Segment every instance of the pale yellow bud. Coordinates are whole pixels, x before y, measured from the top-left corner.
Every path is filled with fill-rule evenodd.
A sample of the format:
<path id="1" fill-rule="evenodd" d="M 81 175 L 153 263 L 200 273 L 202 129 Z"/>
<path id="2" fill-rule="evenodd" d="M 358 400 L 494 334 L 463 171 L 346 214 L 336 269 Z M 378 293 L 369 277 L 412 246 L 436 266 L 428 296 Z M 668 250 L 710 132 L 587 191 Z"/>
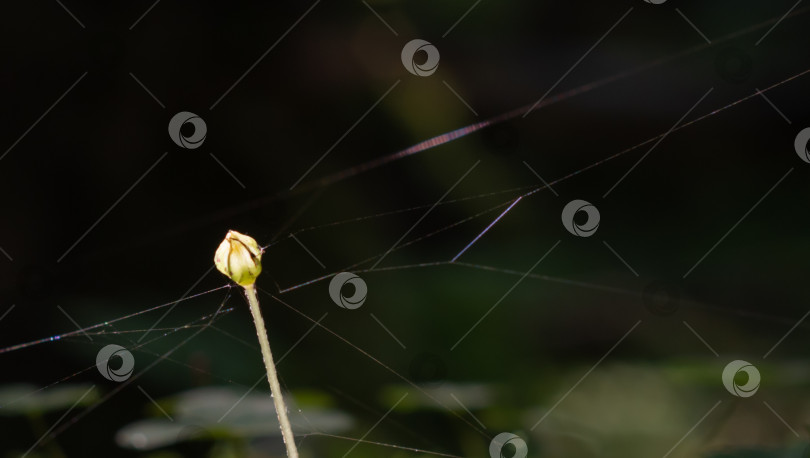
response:
<path id="1" fill-rule="evenodd" d="M 255 283 L 256 279 L 261 272 L 261 262 L 262 250 L 253 238 L 235 231 L 230 230 L 216 252 L 214 260 L 218 270 L 235 282 L 242 286 L 249 286 Z"/>

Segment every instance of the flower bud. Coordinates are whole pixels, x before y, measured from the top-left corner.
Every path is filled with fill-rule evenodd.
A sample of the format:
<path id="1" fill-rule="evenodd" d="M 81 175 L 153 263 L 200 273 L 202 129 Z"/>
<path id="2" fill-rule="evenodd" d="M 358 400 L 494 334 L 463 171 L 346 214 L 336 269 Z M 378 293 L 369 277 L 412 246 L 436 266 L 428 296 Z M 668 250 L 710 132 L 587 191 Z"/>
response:
<path id="1" fill-rule="evenodd" d="M 262 250 L 253 238 L 235 231 L 230 230 L 216 252 L 214 260 L 218 270 L 235 282 L 242 286 L 249 286 L 255 283 L 256 279 L 261 272 L 261 262 Z"/>

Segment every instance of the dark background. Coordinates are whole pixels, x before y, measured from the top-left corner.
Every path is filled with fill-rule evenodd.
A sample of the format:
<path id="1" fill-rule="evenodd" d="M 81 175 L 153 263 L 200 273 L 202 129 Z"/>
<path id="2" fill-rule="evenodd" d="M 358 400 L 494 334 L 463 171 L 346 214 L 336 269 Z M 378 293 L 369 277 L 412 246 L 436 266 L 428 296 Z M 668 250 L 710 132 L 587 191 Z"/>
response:
<path id="1" fill-rule="evenodd" d="M 404 239 L 405 243 L 499 205 L 540 184 L 523 161 L 551 182 L 666 132 L 711 88 L 686 122 L 810 69 L 807 5 L 801 4 L 756 46 L 771 25 L 728 36 L 787 13 L 794 1 L 618 2 L 481 1 L 445 38 L 444 34 L 474 3 L 467 1 L 367 1 L 399 35 L 394 34 L 361 2 L 320 1 L 265 57 L 259 59 L 314 2 L 203 4 L 162 0 L 135 24 L 153 3 L 64 3 L 80 24 L 56 2 L 18 2 L 2 6 L 2 91 L 0 145 L 0 245 L 12 259 L 0 256 L 0 314 L 15 306 L 0 323 L 0 345 L 4 348 L 75 329 L 57 305 L 86 327 L 179 299 L 211 267 L 214 250 L 229 228 L 249 234 L 268 247 L 259 286 L 273 293 L 337 271 L 369 269 L 373 261 L 355 264 L 385 252 L 478 160 L 478 166 L 445 200 L 525 188 L 438 206 Z M 607 197 L 602 197 L 649 149 L 653 142 L 564 180 L 523 200 L 459 260 L 497 268 L 497 272 L 451 265 L 363 273 L 370 297 L 358 311 L 341 310 L 327 296 L 328 279 L 279 295 L 285 302 L 328 327 L 415 383 L 448 391 L 477 385 L 490 394 L 473 411 L 487 429 L 457 408 L 468 424 L 429 403 L 396 409 L 366 439 L 462 456 L 487 456 L 490 438 L 511 431 L 527 440 L 530 456 L 663 456 L 719 399 L 724 402 L 669 456 L 757 453 L 768 457 L 805 444 L 810 417 L 807 322 L 802 322 L 766 359 L 762 356 L 808 312 L 808 167 L 792 148 L 797 133 L 810 125 L 806 100 L 810 76 L 802 76 L 765 93 L 787 120 L 759 95 L 666 137 Z M 263 372 L 258 352 L 209 328 L 172 354 L 182 364 L 163 362 L 59 434 L 39 456 L 147 456 L 115 445 L 114 432 L 134 420 L 156 415 L 135 383 L 159 400 L 201 386 L 230 384 L 241 394 Z M 287 389 L 319 393 L 356 421 L 346 436 L 359 438 L 395 403 L 394 389 L 415 391 L 383 367 L 321 329 L 305 338 L 279 369 Z M 119 387 L 88 368 L 102 344 L 131 342 L 138 333 L 66 339 L 0 355 L 1 383 L 97 384 L 100 397 Z M 452 130 L 534 103 L 632 6 L 630 14 L 550 93 L 549 97 L 665 59 L 660 64 L 421 153 L 325 186 L 316 181 Z M 503 206 L 388 255 L 379 268 L 449 260 L 502 211 Z M 274 352 L 283 354 L 313 323 L 268 296 L 261 296 Z M 601 226 L 593 238 L 574 238 L 560 224 L 561 209 L 572 199 L 585 199 L 600 208 Z M 719 374 L 734 358 L 749 361 L 762 372 L 762 387 L 752 398 L 735 398 L 724 389 Z M 400 49 L 414 37 L 431 41 L 442 53 L 438 72 L 425 78 L 408 74 L 400 60 Z M 181 149 L 167 135 L 168 121 L 179 111 L 194 112 L 207 122 L 207 138 L 199 149 Z M 0 450 L 18 457 L 40 436 L 20 414 L 5 414 Z M 215 325 L 255 347 L 255 333 L 239 289 L 233 289 L 225 307 L 235 307 Z M 177 327 L 214 312 L 226 296 L 224 290 L 179 303 L 162 325 Z M 136 373 L 191 334 L 183 330 L 157 340 L 136 355 Z M 310 456 L 343 456 L 352 442 L 323 437 L 306 439 L 302 447 Z M 449 349 L 559 239 L 560 243 L 532 273 L 554 278 L 525 278 L 453 352 Z M 639 319 L 641 323 L 537 429 L 529 430 Z M 399 79 L 399 83 L 293 191 L 292 185 Z M 109 331 L 149 329 L 162 311 L 123 320 Z M 789 174 L 687 277 L 682 276 L 790 170 Z M 360 445 L 353 456 L 420 456 L 384 447 Z M 196 456 L 211 443 L 162 448 L 166 456 Z M 226 284 L 214 270 L 195 286 L 193 294 Z M 253 456 L 273 456 L 279 445 L 250 440 Z M 67 406 L 34 414 L 48 427 L 62 416 Z M 143 179 L 66 255 L 66 251 L 143 175 Z M 662 315 L 656 295 L 669 298 L 676 312 Z M 404 343 L 404 350 L 370 317 L 371 312 Z M 715 357 L 683 323 L 694 328 L 719 355 Z M 323 268 L 289 235 L 291 231 L 324 264 Z M 77 83 L 39 122 L 35 123 L 73 83 Z M 676 8 L 713 42 L 709 45 Z M 635 272 L 607 249 L 607 241 Z M 479 114 L 468 110 L 448 85 Z"/>

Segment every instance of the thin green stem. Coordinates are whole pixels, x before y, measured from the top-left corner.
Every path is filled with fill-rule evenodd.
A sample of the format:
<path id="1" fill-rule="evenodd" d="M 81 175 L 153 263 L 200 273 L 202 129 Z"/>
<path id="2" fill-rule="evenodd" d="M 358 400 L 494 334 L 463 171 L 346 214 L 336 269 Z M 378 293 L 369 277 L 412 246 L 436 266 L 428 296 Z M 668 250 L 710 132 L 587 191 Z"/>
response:
<path id="1" fill-rule="evenodd" d="M 270 386 L 275 408 L 279 421 L 283 439 L 287 450 L 287 454 L 289 458 L 299 458 L 293 433 L 287 414 L 287 408 L 282 394 L 265 327 L 264 321 L 262 317 L 257 296 L 256 290 L 254 285 L 247 285 L 245 289 L 256 328 L 259 341 L 264 362 L 266 368 L 268 381 Z"/>

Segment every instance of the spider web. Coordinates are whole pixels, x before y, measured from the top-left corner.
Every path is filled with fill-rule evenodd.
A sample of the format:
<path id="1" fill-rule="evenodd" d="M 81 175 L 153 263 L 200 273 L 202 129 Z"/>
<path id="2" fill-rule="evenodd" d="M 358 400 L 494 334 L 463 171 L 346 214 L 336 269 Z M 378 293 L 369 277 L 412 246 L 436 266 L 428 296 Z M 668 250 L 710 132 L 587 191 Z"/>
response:
<path id="1" fill-rule="evenodd" d="M 273 276 L 260 278 L 263 308 L 284 306 L 312 326 L 299 343 L 313 330 L 322 332 L 364 358 L 370 366 L 388 373 L 403 383 L 416 395 L 425 397 L 453 421 L 488 443 L 494 436 L 471 414 L 452 407 L 429 388 L 375 354 L 367 345 L 356 344 L 340 330 L 324 323 L 295 300 L 295 293 L 316 291 L 324 297 L 328 281 L 340 272 L 378 275 L 435 269 L 469 270 L 554 283 L 586 292 L 624 296 L 638 296 L 636 289 L 596 283 L 460 260 L 479 245 L 486 243 L 488 234 L 530 199 L 610 162 L 653 145 L 675 132 L 694 126 L 806 75 L 810 69 L 778 79 L 757 92 L 713 108 L 674 126 L 669 130 L 636 142 L 626 148 L 539 185 L 531 184 L 463 195 L 451 188 L 440 200 L 288 230 L 296 225 L 297 215 L 290 219 L 264 247 L 267 256 L 273 256 L 274 250 L 299 245 L 309 252 L 307 245 L 299 240 L 308 234 L 399 217 L 410 218 L 414 223 L 393 245 L 326 273 L 291 283 L 281 283 Z M 216 333 L 222 338 L 256 350 L 252 337 L 238 336 L 218 326 L 243 306 L 240 289 L 224 284 L 201 292 L 190 291 L 181 298 L 68 331 L 0 348 L 0 359 L 17 352 L 45 351 L 66 341 L 98 348 L 100 342 L 120 344 L 137 355 L 138 364 L 132 376 L 98 397 L 92 404 L 79 408 L 74 404 L 25 454 L 44 446 L 70 429 L 79 428 L 82 420 L 114 400 L 123 391 L 143 383 L 150 370 L 160 364 L 169 364 L 184 368 L 241 390 L 252 391 L 256 386 L 187 363 L 172 356 L 180 349 L 193 344 L 199 335 Z M 539 110 L 669 63 L 776 23 L 778 17 L 718 39 L 551 97 L 419 143 L 405 149 L 302 184 L 295 189 L 272 196 L 268 200 L 288 199 L 296 195 L 309 193 L 319 198 L 327 188 L 348 179 L 458 140 L 477 131 L 516 119 L 527 113 L 527 106 Z M 429 449 L 323 432 L 303 422 L 294 425 L 304 447 L 311 440 L 337 440 L 394 450 L 438 456 L 463 456 L 448 445 Z M 473 237 L 454 235 L 449 240 L 457 242 L 443 259 L 380 266 L 385 259 L 389 262 L 412 246 L 428 243 L 460 228 L 471 228 Z M 53 382 L 25 393 L 0 405 L 0 409 L 7 409 L 67 382 L 98 379 L 97 365 L 89 363 L 83 367 L 72 368 L 53 377 Z M 794 318 L 773 313 L 752 313 L 733 308 L 725 308 L 702 302 L 696 306 L 715 309 L 752 319 L 794 324 Z M 123 328 L 145 316 L 157 318 L 153 325 Z M 189 313 L 194 319 L 178 318 L 171 311 L 185 309 L 184 317 L 192 305 L 199 308 Z M 427 229 L 420 225 L 425 217 L 443 215 Z M 475 163 L 458 171 L 459 182 L 476 167 Z M 810 8 L 793 11 L 789 18 L 806 13 Z M 307 408 L 297 410 L 306 419 Z M 271 319 L 269 326 L 272 335 L 274 325 Z M 310 252 L 311 257 L 320 264 L 316 255 Z M 150 362 L 142 366 L 141 357 Z"/>

